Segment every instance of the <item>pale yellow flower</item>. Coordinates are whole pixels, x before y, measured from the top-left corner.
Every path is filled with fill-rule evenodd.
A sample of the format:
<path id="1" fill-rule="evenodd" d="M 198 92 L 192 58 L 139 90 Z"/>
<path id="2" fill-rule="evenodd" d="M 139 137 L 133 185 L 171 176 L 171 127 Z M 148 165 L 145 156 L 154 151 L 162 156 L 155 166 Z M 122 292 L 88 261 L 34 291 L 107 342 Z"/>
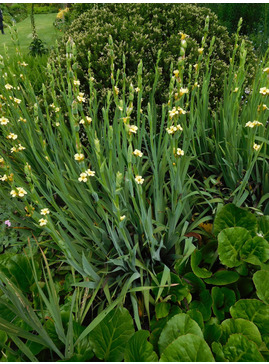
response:
<path id="1" fill-rule="evenodd" d="M 260 92 L 262 95 L 266 95 L 269 94 L 269 89 L 265 88 L 267 87 L 264 87 L 260 88 L 259 94 Z"/>
<path id="2" fill-rule="evenodd" d="M 237 86 L 233 91 L 235 93 L 237 93 L 239 89 Z"/>
<path id="3" fill-rule="evenodd" d="M 177 127 L 173 126 L 170 126 L 170 127 L 166 129 L 167 133 L 171 135 L 173 134 L 178 130 Z"/>
<path id="4" fill-rule="evenodd" d="M 95 171 L 90 170 L 92 169 L 87 169 L 89 170 L 85 170 L 87 171 L 85 172 L 87 176 L 91 176 L 89 177 L 95 176 Z"/>
<path id="5" fill-rule="evenodd" d="M 77 100 L 80 102 L 85 102 L 86 100 L 84 96 L 84 93 L 79 93 L 78 97 L 77 95 Z"/>
<path id="6" fill-rule="evenodd" d="M 179 76 L 179 70 L 174 70 L 173 73 L 177 79 Z"/>
<path id="7" fill-rule="evenodd" d="M 53 103 L 51 104 L 50 105 L 51 108 L 55 108 L 55 104 Z"/>
<path id="8" fill-rule="evenodd" d="M 18 150 L 19 151 L 23 151 L 21 150 L 27 149 L 20 144 L 17 146 Z"/>
<path id="9" fill-rule="evenodd" d="M 183 131 L 183 129 L 181 125 L 179 123 L 176 127 L 177 130 Z"/>
<path id="10" fill-rule="evenodd" d="M 263 69 L 263 72 L 269 73 L 269 67 L 265 67 L 267 68 Z"/>
<path id="11" fill-rule="evenodd" d="M 81 173 L 79 178 L 77 179 L 81 182 L 87 182 L 87 173 L 83 172 L 84 173 Z"/>
<path id="12" fill-rule="evenodd" d="M 0 164 L 4 164 L 5 162 L 4 163 L 4 158 L 2 157 L 0 157 Z"/>
<path id="13" fill-rule="evenodd" d="M 261 122 L 255 120 L 255 121 L 252 122 L 250 121 L 245 124 L 245 127 L 249 127 L 252 128 L 256 126 L 263 125 Z"/>
<path id="14" fill-rule="evenodd" d="M 12 190 L 10 193 L 11 196 L 14 197 L 24 197 L 27 193 L 22 187 L 18 187 L 16 190 Z"/>
<path id="15" fill-rule="evenodd" d="M 21 121 L 25 123 L 28 121 L 24 118 L 20 117 L 18 120 L 19 121 Z"/>
<path id="16" fill-rule="evenodd" d="M 117 96 L 119 93 L 119 88 L 116 86 L 114 86 L 114 90 Z"/>
<path id="17" fill-rule="evenodd" d="M 182 149 L 178 148 L 177 149 L 177 153 L 175 153 L 179 156 L 183 156 L 184 155 L 184 151 Z"/>
<path id="18" fill-rule="evenodd" d="M 94 82 L 95 80 L 95 78 L 91 76 L 90 79 L 90 81 Z"/>
<path id="19" fill-rule="evenodd" d="M 184 40 L 189 37 L 188 35 L 182 32 L 177 33 L 181 36 L 181 40 Z"/>
<path id="20" fill-rule="evenodd" d="M 130 135 L 131 133 L 136 134 L 138 129 L 138 127 L 134 125 L 132 125 L 129 127 L 129 131 Z"/>
<path id="21" fill-rule="evenodd" d="M 39 225 L 41 226 L 45 226 L 48 222 L 48 220 L 43 218 L 39 219 Z"/>
<path id="22" fill-rule="evenodd" d="M 189 92 L 188 88 L 182 88 L 181 86 L 180 91 L 180 96 L 184 96 L 183 95 L 188 93 Z"/>
<path id="23" fill-rule="evenodd" d="M 133 155 L 140 157 L 144 156 L 143 155 L 143 154 L 140 150 L 136 149 L 135 149 L 133 153 Z"/>
<path id="24" fill-rule="evenodd" d="M 48 208 L 45 208 L 41 209 L 40 215 L 41 214 L 42 215 L 46 215 L 50 214 L 50 210 Z"/>
<path id="25" fill-rule="evenodd" d="M 88 116 L 85 117 L 88 124 L 91 124 L 92 120 L 92 118 Z"/>
<path id="26" fill-rule="evenodd" d="M 8 91 L 9 90 L 13 89 L 13 86 L 9 84 L 6 84 L 5 87 Z"/>
<path id="27" fill-rule="evenodd" d="M 10 193 L 11 196 L 13 197 L 17 197 L 17 192 L 14 190 L 13 189 Z"/>
<path id="28" fill-rule="evenodd" d="M 123 221 L 126 217 L 127 216 L 124 215 L 120 216 L 120 221 Z"/>
<path id="29" fill-rule="evenodd" d="M 137 184 L 141 184 L 142 185 L 144 181 L 144 178 L 143 180 L 142 176 L 137 175 L 135 178 L 135 180 Z"/>
<path id="30" fill-rule="evenodd" d="M 22 67 L 23 66 L 25 67 L 29 65 L 23 61 L 24 62 L 20 63 Z"/>
<path id="31" fill-rule="evenodd" d="M 139 87 L 136 87 L 135 90 L 137 93 L 141 90 L 140 89 Z"/>
<path id="32" fill-rule="evenodd" d="M 85 124 L 85 120 L 83 119 L 81 119 L 79 123 L 80 124 Z"/>
<path id="33" fill-rule="evenodd" d="M 10 122 L 9 121 L 7 118 L 3 117 L 1 117 L 0 120 L 0 124 L 2 125 L 6 125 Z"/>
<path id="34" fill-rule="evenodd" d="M 60 110 L 59 106 L 58 108 L 57 106 L 55 109 L 55 112 L 59 112 Z"/>
<path id="35" fill-rule="evenodd" d="M 24 197 L 25 194 L 26 196 L 27 192 L 21 187 L 19 187 L 17 188 L 18 192 L 18 196 L 20 197 Z"/>
<path id="36" fill-rule="evenodd" d="M 0 180 L 3 181 L 7 181 L 8 179 L 7 175 L 5 173 L 1 178 L 0 176 Z"/>
<path id="37" fill-rule="evenodd" d="M 78 153 L 74 155 L 75 160 L 79 161 L 83 161 L 85 158 L 84 154 L 81 153 L 81 154 Z"/>
<path id="38" fill-rule="evenodd" d="M 55 124 L 56 127 L 60 126 L 60 124 L 61 123 L 57 122 Z"/>
<path id="39" fill-rule="evenodd" d="M 202 48 L 198 48 L 198 53 L 201 54 L 202 54 L 204 50 L 203 46 Z"/>
<path id="40" fill-rule="evenodd" d="M 10 139 L 16 140 L 18 136 L 19 135 L 13 134 L 15 133 L 11 133 L 5 138 Z"/>
<path id="41" fill-rule="evenodd" d="M 80 85 L 80 81 L 78 80 L 74 80 L 74 85 L 78 85 L 79 86 Z"/>
<path id="42" fill-rule="evenodd" d="M 256 152 L 257 151 L 261 148 L 261 145 L 259 145 L 255 143 L 254 142 L 253 148 Z"/>
<path id="43" fill-rule="evenodd" d="M 18 104 L 22 103 L 21 102 L 21 100 L 17 98 L 14 97 L 14 102 Z"/>

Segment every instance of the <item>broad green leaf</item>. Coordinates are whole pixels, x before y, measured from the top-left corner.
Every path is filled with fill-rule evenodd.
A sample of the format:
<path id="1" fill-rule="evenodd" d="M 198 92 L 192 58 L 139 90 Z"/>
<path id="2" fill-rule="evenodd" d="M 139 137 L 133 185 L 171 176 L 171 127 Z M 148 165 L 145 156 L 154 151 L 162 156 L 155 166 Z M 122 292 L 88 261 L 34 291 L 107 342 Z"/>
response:
<path id="1" fill-rule="evenodd" d="M 218 248 L 219 258 L 222 264 L 227 266 L 231 268 L 239 266 L 243 262 L 240 258 L 240 252 L 243 246 L 247 240 L 251 239 L 251 235 L 245 228 L 239 227 L 235 227 L 233 228 L 227 228 L 221 231 L 218 236 Z"/>
<path id="2" fill-rule="evenodd" d="M 224 358 L 225 356 L 226 361 L 231 362 L 262 362 L 265 360 L 260 353 L 256 344 L 252 341 L 248 340 L 248 338 L 241 334 L 232 334 L 229 338 L 226 344 L 223 348 Z"/>
<path id="3" fill-rule="evenodd" d="M 150 335 L 151 334 L 147 331 L 143 330 L 139 330 L 133 335 L 127 344 L 124 355 L 124 361 L 127 362 L 154 362 L 158 361 L 158 357 L 156 353 L 153 351 L 153 347 L 152 344 L 147 341 L 147 340 Z"/>
<path id="4" fill-rule="evenodd" d="M 166 348 L 170 344 L 177 338 L 180 336 L 188 334 L 193 334 L 203 338 L 203 334 L 199 325 L 186 314 L 182 313 L 176 315 L 168 321 L 161 334 L 159 340 L 159 352 L 162 353 Z"/>
<path id="5" fill-rule="evenodd" d="M 200 311 L 199 311 L 195 309 L 190 309 L 186 312 L 188 316 L 198 323 L 198 324 L 202 330 L 203 332 L 204 328 L 204 325 L 203 316 Z"/>
<path id="6" fill-rule="evenodd" d="M 265 240 L 269 241 L 269 217 L 267 214 L 266 216 L 262 216 L 257 219 L 258 226 L 257 231 L 258 233 L 263 235 L 264 239 L 267 239 Z"/>
<path id="7" fill-rule="evenodd" d="M 10 255 L 8 261 L 0 259 L 0 268 L 5 274 L 9 278 L 15 283 L 17 287 L 19 287 L 22 292 L 30 293 L 30 288 L 35 282 L 30 260 L 26 256 L 22 254 L 13 254 L 15 255 Z M 36 270 L 38 275 L 38 279 L 40 279 L 41 273 L 40 269 L 38 269 L 38 265 L 36 263 Z"/>
<path id="8" fill-rule="evenodd" d="M 89 337 L 90 342 L 92 346 L 94 352 L 98 359 L 106 361 L 121 361 L 123 358 L 125 348 L 127 343 L 133 334 L 134 332 L 133 322 L 132 318 L 127 309 L 123 308 L 119 308 L 111 311 L 107 315 L 100 323 L 97 327 L 90 332 Z"/>
<path id="9" fill-rule="evenodd" d="M 218 212 L 214 221 L 213 232 L 216 236 L 224 229 L 234 227 L 241 227 L 251 231 L 255 230 L 257 226 L 257 221 L 255 216 L 250 212 L 241 208 L 239 208 L 233 204 L 227 204 Z"/>
<path id="10" fill-rule="evenodd" d="M 155 305 L 155 310 L 156 318 L 159 319 L 165 317 L 169 314 L 169 312 L 171 305 L 167 302 L 160 302 Z"/>
<path id="11" fill-rule="evenodd" d="M 225 287 L 221 288 L 217 287 L 213 287 L 211 292 L 213 303 L 212 308 L 214 313 L 217 318 L 221 321 L 225 319 L 225 314 L 229 312 L 230 307 L 236 302 L 236 297 L 234 291 L 229 289 Z"/>
<path id="12" fill-rule="evenodd" d="M 242 318 L 253 322 L 258 328 L 261 334 L 265 334 L 269 333 L 269 306 L 262 302 L 256 299 L 241 299 L 234 304 L 230 309 L 231 316 L 234 318 Z"/>
<path id="13" fill-rule="evenodd" d="M 202 259 L 202 253 L 198 250 L 196 250 L 192 253 L 191 258 L 191 267 L 193 271 L 194 274 L 200 278 L 207 278 L 211 277 L 212 273 L 205 268 L 200 268 L 199 265 Z"/>
<path id="14" fill-rule="evenodd" d="M 204 330 L 204 338 L 209 345 L 211 345 L 214 341 L 218 341 L 220 338 L 222 333 L 220 325 L 214 323 L 212 324 L 207 324 L 206 322 Z"/>
<path id="15" fill-rule="evenodd" d="M 247 241 L 243 246 L 240 253 L 241 259 L 247 262 L 255 265 L 259 265 L 262 263 L 266 262 L 269 258 L 269 244 L 266 240 L 261 237 L 257 236 L 255 236 L 255 237 Z"/>
<path id="16" fill-rule="evenodd" d="M 221 271 L 218 271 L 211 277 L 204 280 L 207 284 L 218 285 L 216 286 L 227 285 L 235 282 L 239 279 L 239 275 L 237 272 L 224 270 L 219 270 Z"/>
<path id="17" fill-rule="evenodd" d="M 191 334 L 187 334 L 179 337 L 168 346 L 162 354 L 160 360 L 162 362 L 213 362 L 215 361 L 211 351 L 208 345 L 203 338 L 196 335 Z"/>
<path id="18" fill-rule="evenodd" d="M 269 304 L 269 271 L 261 270 L 259 271 L 257 271 L 253 276 L 253 281 L 257 291 L 257 296 L 263 301 L 268 304 Z"/>
<path id="19" fill-rule="evenodd" d="M 211 314 L 212 298 L 208 290 L 203 290 L 203 291 L 199 293 L 199 299 L 195 300 L 192 301 L 189 306 L 191 310 L 192 309 L 195 309 L 199 311 L 200 311 L 203 316 L 204 321 L 210 320 Z"/>
<path id="20" fill-rule="evenodd" d="M 259 331 L 255 324 L 253 322 L 243 319 L 239 318 L 237 319 L 228 319 L 224 321 L 221 323 L 222 335 L 220 341 L 223 345 L 224 344 L 226 343 L 230 335 L 235 334 L 241 334 L 245 336 L 250 340 L 254 342 L 258 345 L 262 344 L 262 339 Z"/>
<path id="21" fill-rule="evenodd" d="M 211 348 L 212 346 L 212 350 L 215 355 L 215 358 L 217 362 L 225 362 L 224 353 L 223 354 L 223 349 L 222 345 L 218 342 L 213 342 Z"/>

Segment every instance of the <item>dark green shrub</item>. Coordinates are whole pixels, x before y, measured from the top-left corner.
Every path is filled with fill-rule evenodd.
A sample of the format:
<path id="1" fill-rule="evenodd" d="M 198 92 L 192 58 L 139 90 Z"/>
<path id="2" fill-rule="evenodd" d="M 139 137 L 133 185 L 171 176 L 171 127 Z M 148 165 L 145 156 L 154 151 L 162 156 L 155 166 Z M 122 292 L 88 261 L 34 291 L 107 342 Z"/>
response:
<path id="1" fill-rule="evenodd" d="M 99 83 L 98 86 L 101 91 L 110 86 L 110 65 L 109 54 L 110 48 L 108 42 L 109 34 L 113 37 L 115 57 L 114 61 L 115 67 L 122 69 L 122 55 L 126 55 L 126 67 L 129 79 L 134 80 L 139 59 L 143 60 L 144 73 L 143 78 L 148 90 L 153 83 L 155 66 L 158 50 L 162 50 L 159 66 L 162 70 L 162 77 L 157 88 L 164 94 L 164 90 L 168 88 L 170 76 L 170 65 L 173 61 L 175 70 L 180 56 L 180 39 L 179 30 L 189 35 L 186 52 L 186 70 L 189 64 L 195 65 L 199 56 L 198 49 L 201 45 L 201 41 L 204 34 L 205 19 L 209 15 L 210 21 L 208 34 L 204 48 L 204 52 L 206 56 L 212 36 L 216 37 L 214 50 L 212 56 L 212 78 L 211 88 L 213 96 L 219 99 L 223 85 L 223 78 L 228 66 L 234 43 L 234 36 L 230 36 L 226 28 L 219 25 L 217 16 L 208 9 L 189 4 L 107 4 L 105 5 L 91 5 L 91 9 L 85 12 L 75 20 L 72 23 L 62 40 L 60 51 L 63 59 L 66 53 L 65 44 L 70 36 L 76 43 L 80 68 L 80 76 L 86 85 L 88 65 L 87 52 L 91 51 L 91 67 Z M 248 57 L 247 62 L 249 79 L 254 72 L 255 57 L 251 43 L 247 42 Z M 73 9 L 76 14 L 84 10 L 81 4 Z"/>

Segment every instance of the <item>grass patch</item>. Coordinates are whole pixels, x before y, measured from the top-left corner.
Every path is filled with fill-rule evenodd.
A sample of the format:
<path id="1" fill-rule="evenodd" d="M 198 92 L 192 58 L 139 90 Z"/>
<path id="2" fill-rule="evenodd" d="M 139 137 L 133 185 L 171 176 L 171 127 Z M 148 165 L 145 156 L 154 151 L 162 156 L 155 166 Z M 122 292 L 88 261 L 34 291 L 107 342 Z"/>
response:
<path id="1" fill-rule="evenodd" d="M 50 46 L 54 45 L 56 39 L 60 37 L 61 35 L 60 31 L 56 29 L 53 25 L 53 23 L 56 17 L 56 14 L 36 14 L 35 17 L 36 27 L 38 35 L 42 40 L 46 42 L 46 45 L 50 47 Z M 29 50 L 28 48 L 31 42 L 32 38 L 32 31 L 30 17 L 28 16 L 27 18 L 20 22 L 16 24 L 21 52 L 24 54 L 28 54 Z M 10 30 L 6 28 L 5 31 L 5 35 L 1 35 L 0 54 L 4 55 L 4 48 L 6 44 L 9 50 L 9 55 L 15 55 L 15 48 L 11 37 Z"/>

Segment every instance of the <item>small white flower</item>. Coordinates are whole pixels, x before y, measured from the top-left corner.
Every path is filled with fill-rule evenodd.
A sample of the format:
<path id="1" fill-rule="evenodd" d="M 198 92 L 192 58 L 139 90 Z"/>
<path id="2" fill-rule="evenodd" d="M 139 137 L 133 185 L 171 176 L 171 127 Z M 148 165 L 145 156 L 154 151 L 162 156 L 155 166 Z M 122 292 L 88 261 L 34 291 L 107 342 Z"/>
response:
<path id="1" fill-rule="evenodd" d="M 40 215 L 41 214 L 42 215 L 46 215 L 50 214 L 50 210 L 48 208 L 45 208 L 41 209 Z"/>
<path id="2" fill-rule="evenodd" d="M 144 181 L 144 178 L 143 180 L 142 176 L 137 175 L 135 178 L 135 180 L 137 184 L 141 184 L 142 185 Z"/>
<path id="3" fill-rule="evenodd" d="M 41 226 L 45 226 L 48 222 L 48 220 L 46 219 L 41 218 L 40 220 L 39 218 L 39 225 Z"/>
<path id="4" fill-rule="evenodd" d="M 137 156 L 141 158 L 143 155 L 143 154 L 140 150 L 136 149 L 135 150 L 133 153 L 133 155 Z"/>

